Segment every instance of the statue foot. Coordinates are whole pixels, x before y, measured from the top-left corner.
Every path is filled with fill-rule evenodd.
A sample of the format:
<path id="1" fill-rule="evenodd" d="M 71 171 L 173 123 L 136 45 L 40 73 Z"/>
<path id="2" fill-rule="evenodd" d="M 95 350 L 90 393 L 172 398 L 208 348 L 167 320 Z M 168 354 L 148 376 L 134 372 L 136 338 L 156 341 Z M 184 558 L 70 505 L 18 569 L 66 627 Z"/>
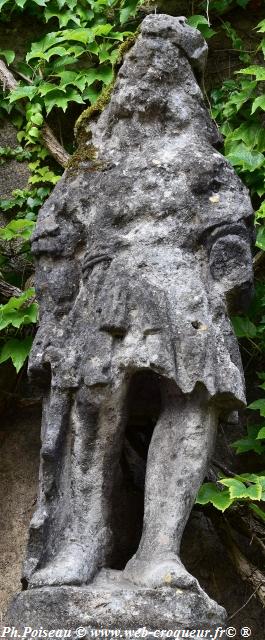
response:
<path id="1" fill-rule="evenodd" d="M 43 568 L 36 571 L 29 580 L 29 588 L 34 588 L 46 586 L 77 585 L 85 584 L 93 578 L 96 571 L 96 568 L 93 563 L 89 562 L 89 555 L 78 545 L 73 544 L 62 551 Z"/>
<path id="2" fill-rule="evenodd" d="M 180 560 L 176 555 L 169 555 L 154 558 L 149 560 L 143 560 L 134 556 L 127 564 L 123 572 L 123 577 L 132 583 L 150 588 L 156 588 L 168 586 L 199 592 L 201 588 L 196 578 L 189 574 Z"/>

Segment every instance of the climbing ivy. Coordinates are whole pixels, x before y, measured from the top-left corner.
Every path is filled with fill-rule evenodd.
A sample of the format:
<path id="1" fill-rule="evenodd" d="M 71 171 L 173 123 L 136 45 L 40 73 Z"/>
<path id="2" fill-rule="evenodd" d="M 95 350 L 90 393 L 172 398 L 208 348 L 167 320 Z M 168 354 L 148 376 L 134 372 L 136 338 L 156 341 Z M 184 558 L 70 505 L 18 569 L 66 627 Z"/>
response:
<path id="1" fill-rule="evenodd" d="M 37 42 L 32 42 L 22 63 L 14 50 L 0 50 L 0 57 L 11 69 L 18 83 L 11 91 L 4 91 L 0 97 L 0 114 L 7 116 L 18 129 L 17 137 L 19 145 L 15 150 L 7 147 L 0 148 L 0 164 L 14 158 L 18 161 L 27 161 L 31 173 L 26 189 L 14 191 L 11 198 L 0 200 L 0 207 L 7 220 L 6 226 L 0 228 L 0 276 L 23 289 L 24 273 L 15 270 L 11 265 L 13 256 L 28 255 L 29 265 L 31 260 L 29 242 L 39 209 L 60 177 L 62 169 L 52 158 L 44 145 L 42 138 L 43 126 L 48 116 L 52 118 L 63 112 L 71 118 L 71 109 L 75 103 L 80 109 L 93 104 L 106 86 L 112 82 L 120 45 L 133 32 L 123 25 L 135 17 L 139 0 L 51 0 L 0 0 L 0 20 L 8 22 L 24 14 L 26 19 L 33 16 L 46 25 L 46 33 Z M 36 303 L 23 314 L 20 307 L 25 305 L 25 293 L 21 291 L 21 295 L 10 299 L 7 304 L 0 306 L 0 363 L 10 358 L 18 370 L 24 365 L 32 342 L 24 335 L 28 324 L 37 322 Z M 63 142 L 69 152 L 73 151 L 72 142 Z M 10 304 L 12 308 L 12 322 L 6 323 L 6 318 L 10 317 Z"/>

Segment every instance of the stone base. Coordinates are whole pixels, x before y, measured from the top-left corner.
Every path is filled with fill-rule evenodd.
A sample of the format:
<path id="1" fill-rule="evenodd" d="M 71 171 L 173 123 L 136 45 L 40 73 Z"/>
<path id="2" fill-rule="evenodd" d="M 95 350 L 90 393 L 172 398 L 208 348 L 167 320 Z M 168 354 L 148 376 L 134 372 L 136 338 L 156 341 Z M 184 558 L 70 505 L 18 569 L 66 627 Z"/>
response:
<path id="1" fill-rule="evenodd" d="M 101 572 L 101 576 L 91 585 L 79 587 L 70 586 L 35 588 L 21 593 L 14 599 L 9 612 L 6 624 L 13 626 L 22 634 L 26 625 L 35 629 L 42 627 L 47 630 L 58 629 L 69 629 L 73 632 L 80 627 L 85 627 L 87 633 L 77 637 L 95 637 L 90 629 L 103 629 L 138 630 L 144 628 L 149 631 L 160 630 L 193 629 L 214 629 L 218 626 L 225 626 L 226 618 L 226 611 L 207 596 L 202 590 L 198 593 L 167 587 L 159 589 L 151 589 L 136 587 L 127 582 L 117 581 L 114 576 L 120 572 L 111 572 Z M 135 637 L 149 637 L 146 631 Z M 76 636 L 72 633 L 71 638 Z"/>

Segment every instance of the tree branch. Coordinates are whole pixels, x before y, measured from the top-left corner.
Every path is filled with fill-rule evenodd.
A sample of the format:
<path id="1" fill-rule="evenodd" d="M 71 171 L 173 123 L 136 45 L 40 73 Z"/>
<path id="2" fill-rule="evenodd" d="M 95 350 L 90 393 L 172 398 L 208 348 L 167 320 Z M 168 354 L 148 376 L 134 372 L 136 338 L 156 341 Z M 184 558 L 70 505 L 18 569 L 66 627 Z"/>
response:
<path id="1" fill-rule="evenodd" d="M 65 150 L 60 144 L 54 135 L 52 131 L 47 123 L 45 123 L 42 129 L 42 136 L 43 142 L 46 147 L 50 153 L 59 164 L 65 168 L 66 167 L 71 156 Z M 17 86 L 17 82 L 14 77 L 5 64 L 1 59 L 0 61 L 0 82 L 2 83 L 4 91 L 8 90 L 10 91 L 14 90 Z"/>
<path id="2" fill-rule="evenodd" d="M 12 297 L 19 297 L 23 292 L 23 291 L 9 283 L 0 278 L 0 296 L 10 299 L 8 298 Z"/>

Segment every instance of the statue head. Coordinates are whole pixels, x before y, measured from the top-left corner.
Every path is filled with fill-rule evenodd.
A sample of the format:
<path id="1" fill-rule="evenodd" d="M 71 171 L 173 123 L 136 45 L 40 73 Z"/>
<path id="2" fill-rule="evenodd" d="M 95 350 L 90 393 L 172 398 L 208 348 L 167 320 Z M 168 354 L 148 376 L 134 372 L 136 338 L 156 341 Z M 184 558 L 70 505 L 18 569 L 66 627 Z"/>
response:
<path id="1" fill-rule="evenodd" d="M 158 37 L 166 39 L 170 41 L 184 52 L 194 70 L 202 74 L 204 70 L 207 58 L 208 47 L 200 31 L 188 25 L 185 17 L 175 17 L 162 14 L 160 15 L 150 15 L 146 16 L 141 25 L 141 32 L 144 37 Z"/>

